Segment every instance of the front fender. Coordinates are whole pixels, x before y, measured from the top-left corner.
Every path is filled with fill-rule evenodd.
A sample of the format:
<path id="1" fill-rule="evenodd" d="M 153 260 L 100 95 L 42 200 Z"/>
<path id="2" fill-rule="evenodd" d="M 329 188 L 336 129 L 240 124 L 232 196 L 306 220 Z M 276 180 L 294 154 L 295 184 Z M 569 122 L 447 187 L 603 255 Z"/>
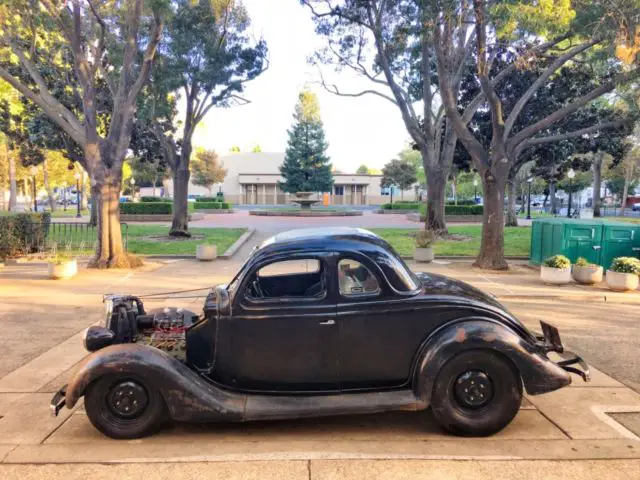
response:
<path id="1" fill-rule="evenodd" d="M 151 387 L 156 388 L 161 394 L 173 419 L 183 421 L 207 421 L 219 419 L 230 421 L 240 421 L 243 417 L 247 396 L 225 391 L 212 385 L 188 367 L 168 354 L 156 348 L 140 344 L 119 344 L 106 347 L 90 355 L 83 360 L 69 381 L 65 393 L 66 406 L 71 409 L 85 393 L 88 386 L 94 381 L 105 375 L 134 375 Z"/>
<path id="2" fill-rule="evenodd" d="M 489 349 L 501 353 L 512 362 L 519 372 L 527 392 L 532 395 L 548 392 L 561 388 L 571 383 L 571 376 L 558 365 L 549 359 L 533 344 L 519 335 L 508 327 L 494 319 L 486 318 L 472 318 L 461 320 L 457 320 L 438 329 L 424 342 L 419 352 L 413 375 L 415 394 L 429 403 L 438 372 L 450 358 L 464 351 L 474 349 Z"/>

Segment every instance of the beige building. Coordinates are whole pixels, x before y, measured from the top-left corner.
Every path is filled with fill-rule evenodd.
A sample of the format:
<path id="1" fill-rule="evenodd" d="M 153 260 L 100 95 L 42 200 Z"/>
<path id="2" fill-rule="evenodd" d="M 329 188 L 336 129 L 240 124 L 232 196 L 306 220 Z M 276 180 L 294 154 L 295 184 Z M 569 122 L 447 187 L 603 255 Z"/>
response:
<path id="1" fill-rule="evenodd" d="M 227 200 L 237 205 L 247 204 L 260 205 L 289 204 L 289 198 L 294 196 L 282 192 L 278 187 L 278 182 L 283 180 L 280 174 L 279 169 L 284 160 L 285 153 L 247 152 L 249 153 L 232 153 L 220 157 L 227 171 L 227 176 L 221 186 Z M 389 194 L 388 189 L 381 189 L 380 184 L 381 175 L 365 175 L 338 173 L 334 173 L 334 185 L 329 197 L 330 205 L 377 205 L 389 202 Z M 190 184 L 189 194 L 202 195 L 209 195 L 208 189 Z M 416 189 L 403 191 L 403 199 L 408 200 L 416 199 Z M 165 184 L 170 196 L 173 192 L 171 181 Z M 400 191 L 394 190 L 394 200 L 400 198 Z M 144 195 L 151 195 L 145 187 L 140 194 Z M 220 185 L 216 185 L 212 188 L 214 193 L 220 189 Z M 321 199 L 323 195 L 319 194 L 317 198 Z"/>

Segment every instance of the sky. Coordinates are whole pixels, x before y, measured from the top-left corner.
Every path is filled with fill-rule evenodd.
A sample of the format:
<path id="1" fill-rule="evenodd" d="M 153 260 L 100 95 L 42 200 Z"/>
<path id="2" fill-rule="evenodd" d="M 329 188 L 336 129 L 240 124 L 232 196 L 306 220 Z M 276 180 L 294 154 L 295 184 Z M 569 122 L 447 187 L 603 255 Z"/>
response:
<path id="1" fill-rule="evenodd" d="M 323 39 L 316 35 L 310 13 L 296 0 L 243 0 L 252 20 L 252 33 L 257 38 L 263 37 L 268 44 L 270 64 L 269 69 L 245 87 L 244 97 L 252 101 L 248 105 L 224 109 L 211 109 L 194 136 L 194 145 L 214 149 L 223 155 L 236 144 L 243 150 L 249 150 L 258 143 L 264 152 L 282 152 L 286 149 L 287 131 L 293 120 L 293 113 L 299 91 L 307 86 L 318 95 L 322 118 L 329 147 L 328 153 L 335 168 L 345 172 L 354 172 L 361 163 L 378 169 L 395 157 L 409 139 L 398 108 L 387 100 L 371 95 L 355 98 L 337 97 L 315 84 L 319 79 L 318 68 L 307 64 L 306 57 L 322 44 Z M 325 66 L 323 73 L 328 82 L 335 83 L 343 91 L 356 92 L 372 86 L 370 82 L 347 72 L 333 73 L 332 67 Z"/>

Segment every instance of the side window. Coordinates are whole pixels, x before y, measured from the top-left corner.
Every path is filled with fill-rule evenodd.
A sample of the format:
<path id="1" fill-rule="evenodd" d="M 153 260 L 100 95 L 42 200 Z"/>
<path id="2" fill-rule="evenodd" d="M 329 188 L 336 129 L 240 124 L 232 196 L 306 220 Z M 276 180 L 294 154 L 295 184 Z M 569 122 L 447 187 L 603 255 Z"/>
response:
<path id="1" fill-rule="evenodd" d="M 324 297 L 326 293 L 326 283 L 321 261 L 315 258 L 277 261 L 266 265 L 253 274 L 247 285 L 245 296 L 251 299 L 303 298 L 312 299 L 319 299 Z"/>
<path id="2" fill-rule="evenodd" d="M 378 293 L 380 289 L 377 279 L 373 273 L 364 265 L 354 260 L 345 258 L 339 261 L 338 266 L 339 291 L 342 296 L 350 297 L 362 295 L 370 295 Z"/>

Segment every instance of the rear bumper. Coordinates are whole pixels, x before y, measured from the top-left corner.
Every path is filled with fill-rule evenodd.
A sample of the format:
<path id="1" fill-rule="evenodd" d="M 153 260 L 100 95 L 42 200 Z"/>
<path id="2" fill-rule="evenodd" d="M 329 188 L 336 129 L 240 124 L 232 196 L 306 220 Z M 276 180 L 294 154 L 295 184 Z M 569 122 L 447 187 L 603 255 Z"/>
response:
<path id="1" fill-rule="evenodd" d="M 57 392 L 56 392 L 52 398 L 50 405 L 51 416 L 56 417 L 61 409 L 66 405 L 66 391 L 67 385 L 65 385 Z"/>
<path id="2" fill-rule="evenodd" d="M 537 346 L 542 349 L 545 353 L 554 352 L 558 354 L 563 359 L 554 363 L 567 372 L 575 374 L 581 377 L 585 382 L 589 382 L 591 378 L 590 373 L 590 369 L 587 363 L 578 355 L 572 352 L 565 350 L 563 345 L 557 328 L 545 322 L 541 321 L 542 335 L 536 337 L 538 341 Z"/>

